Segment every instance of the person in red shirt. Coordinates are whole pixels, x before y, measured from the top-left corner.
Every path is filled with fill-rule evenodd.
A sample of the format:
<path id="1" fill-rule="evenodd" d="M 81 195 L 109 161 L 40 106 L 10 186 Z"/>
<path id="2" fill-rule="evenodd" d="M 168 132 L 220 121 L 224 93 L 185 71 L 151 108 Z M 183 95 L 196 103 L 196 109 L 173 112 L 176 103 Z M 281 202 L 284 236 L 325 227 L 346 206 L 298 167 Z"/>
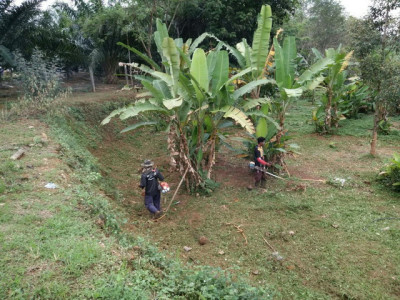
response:
<path id="1" fill-rule="evenodd" d="M 257 146 L 255 147 L 254 154 L 254 162 L 256 167 L 261 168 L 265 168 L 265 166 L 270 167 L 271 165 L 269 162 L 265 161 L 264 156 L 264 150 L 263 148 L 265 144 L 265 138 L 260 136 L 257 140 Z M 261 181 L 265 181 L 266 180 L 265 173 L 260 170 L 256 168 L 255 177 L 255 185 L 256 187 L 260 185 L 261 185 Z"/>

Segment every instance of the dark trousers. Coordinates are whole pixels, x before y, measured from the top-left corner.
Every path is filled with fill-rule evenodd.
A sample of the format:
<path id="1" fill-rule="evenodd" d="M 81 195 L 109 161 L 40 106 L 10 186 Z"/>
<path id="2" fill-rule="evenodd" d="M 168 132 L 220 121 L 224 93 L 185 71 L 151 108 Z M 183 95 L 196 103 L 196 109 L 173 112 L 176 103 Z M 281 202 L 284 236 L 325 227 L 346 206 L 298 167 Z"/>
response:
<path id="1" fill-rule="evenodd" d="M 159 193 L 155 195 L 145 195 L 145 205 L 148 210 L 153 214 L 161 210 L 160 204 L 161 200 L 160 193 Z"/>
<path id="2" fill-rule="evenodd" d="M 255 173 L 255 184 L 256 186 L 260 184 L 262 180 L 264 183 L 266 180 L 266 178 L 265 173 L 259 170 L 256 170 Z"/>

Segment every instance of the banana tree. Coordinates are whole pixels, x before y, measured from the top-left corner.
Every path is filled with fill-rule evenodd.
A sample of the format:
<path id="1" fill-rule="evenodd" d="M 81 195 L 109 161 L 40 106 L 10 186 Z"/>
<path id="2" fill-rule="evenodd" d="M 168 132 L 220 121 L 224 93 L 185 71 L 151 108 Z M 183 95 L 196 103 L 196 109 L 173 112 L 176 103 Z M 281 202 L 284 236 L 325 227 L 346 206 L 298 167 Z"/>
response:
<path id="1" fill-rule="evenodd" d="M 314 90 L 325 78 L 320 74 L 324 70 L 333 62 L 331 58 L 323 58 L 319 60 L 300 75 L 298 76 L 296 72 L 297 62 L 296 63 L 297 53 L 295 38 L 291 36 L 286 36 L 283 41 L 283 46 L 280 45 L 277 38 L 274 39 L 275 61 L 275 78 L 279 93 L 279 97 L 277 97 L 273 103 L 273 107 L 279 123 L 279 129 L 276 138 L 276 142 L 283 150 L 284 146 L 284 142 L 282 139 L 285 133 L 285 116 L 291 104 L 294 99 L 300 97 L 305 90 Z M 275 156 L 274 162 L 284 166 L 283 156 L 282 152 Z"/>
<path id="2" fill-rule="evenodd" d="M 242 80 L 246 83 L 254 82 L 258 80 L 262 80 L 266 78 L 267 59 L 270 52 L 269 49 L 270 36 L 272 25 L 272 15 L 271 8 L 268 4 L 261 7 L 260 13 L 258 17 L 257 28 L 254 33 L 251 48 L 245 39 L 244 39 L 234 47 L 222 41 L 212 34 L 207 33 L 203 33 L 191 47 L 191 50 L 194 46 L 196 47 L 206 38 L 211 38 L 219 42 L 217 48 L 225 48 L 235 59 L 240 70 L 246 70 L 250 68 L 252 71 L 240 75 L 242 76 L 237 78 Z M 257 85 L 253 89 L 248 91 L 253 99 L 256 99 L 260 98 L 260 90 L 262 85 Z"/>
<path id="3" fill-rule="evenodd" d="M 319 87 L 324 90 L 321 100 L 321 105 L 317 112 L 313 112 L 313 119 L 318 118 L 317 115 L 322 115 L 322 111 L 324 111 L 324 120 L 322 130 L 322 132 L 327 133 L 331 132 L 333 127 L 337 127 L 342 114 L 339 110 L 339 104 L 348 88 L 345 83 L 348 75 L 346 69 L 353 54 L 353 51 L 347 53 L 342 51 L 340 46 L 337 50 L 332 48 L 325 50 L 325 59 L 330 59 L 331 63 L 322 75 L 323 80 L 319 83 Z M 313 49 L 314 54 L 316 55 L 318 59 L 323 60 L 323 56 L 317 49 Z"/>
<path id="4" fill-rule="evenodd" d="M 149 112 L 153 112 L 159 117 L 168 120 L 168 146 L 172 164 L 176 165 L 181 174 L 188 170 L 187 185 L 192 189 L 198 188 L 205 178 L 210 178 L 215 159 L 215 150 L 222 136 L 221 132 L 222 128 L 234 125 L 223 121 L 230 118 L 242 126 L 251 135 L 255 130 L 252 122 L 239 106 L 241 97 L 257 86 L 269 82 L 265 80 L 249 83 L 239 89 L 234 89 L 233 81 L 240 77 L 253 71 L 253 68 L 248 68 L 235 76 L 229 78 L 229 59 L 228 52 L 219 48 L 206 54 L 201 48 L 197 48 L 200 40 L 183 42 L 179 39 L 173 40 L 169 36 L 165 25 L 157 20 L 157 31 L 154 36 L 158 51 L 162 61 L 161 67 L 155 61 L 135 49 L 125 46 L 137 54 L 151 66 L 134 65 L 145 72 L 147 76 L 138 76 L 147 91 L 137 96 L 140 100 L 129 106 L 113 111 L 101 124 L 106 124 L 114 117 L 119 115 L 121 119 L 125 119 Z M 127 131 L 141 126 L 154 125 L 156 121 L 138 123 L 122 131 Z"/>

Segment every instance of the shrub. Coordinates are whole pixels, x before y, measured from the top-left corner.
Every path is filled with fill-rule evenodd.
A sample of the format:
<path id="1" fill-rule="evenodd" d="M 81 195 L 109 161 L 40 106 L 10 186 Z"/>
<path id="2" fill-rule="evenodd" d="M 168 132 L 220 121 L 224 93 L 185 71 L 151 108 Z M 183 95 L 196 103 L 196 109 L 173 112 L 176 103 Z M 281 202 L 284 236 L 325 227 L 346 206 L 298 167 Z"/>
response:
<path id="1" fill-rule="evenodd" d="M 395 153 L 389 164 L 385 166 L 385 169 L 379 175 L 379 180 L 385 185 L 392 188 L 397 191 L 400 191 L 400 154 L 396 153 Z"/>
<path id="2" fill-rule="evenodd" d="M 18 54 L 16 56 L 16 68 L 19 74 L 18 79 L 23 90 L 23 96 L 19 103 L 19 107 L 17 109 L 19 113 L 30 114 L 45 112 L 51 103 L 58 97 L 68 95 L 69 91 L 63 88 L 61 84 L 61 80 L 59 75 L 56 71 L 57 68 L 55 63 L 47 61 L 41 52 L 35 49 L 32 56 L 29 61 Z"/>

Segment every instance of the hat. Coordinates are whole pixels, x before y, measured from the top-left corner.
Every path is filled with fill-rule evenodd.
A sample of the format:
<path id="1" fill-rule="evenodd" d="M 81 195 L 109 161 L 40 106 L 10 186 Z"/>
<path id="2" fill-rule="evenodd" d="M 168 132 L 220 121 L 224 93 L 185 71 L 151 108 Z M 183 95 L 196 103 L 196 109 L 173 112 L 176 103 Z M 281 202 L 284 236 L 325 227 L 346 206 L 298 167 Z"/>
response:
<path id="1" fill-rule="evenodd" d="M 146 159 L 146 161 L 145 159 L 141 166 L 144 167 L 150 167 L 154 165 L 154 163 L 150 160 Z"/>

